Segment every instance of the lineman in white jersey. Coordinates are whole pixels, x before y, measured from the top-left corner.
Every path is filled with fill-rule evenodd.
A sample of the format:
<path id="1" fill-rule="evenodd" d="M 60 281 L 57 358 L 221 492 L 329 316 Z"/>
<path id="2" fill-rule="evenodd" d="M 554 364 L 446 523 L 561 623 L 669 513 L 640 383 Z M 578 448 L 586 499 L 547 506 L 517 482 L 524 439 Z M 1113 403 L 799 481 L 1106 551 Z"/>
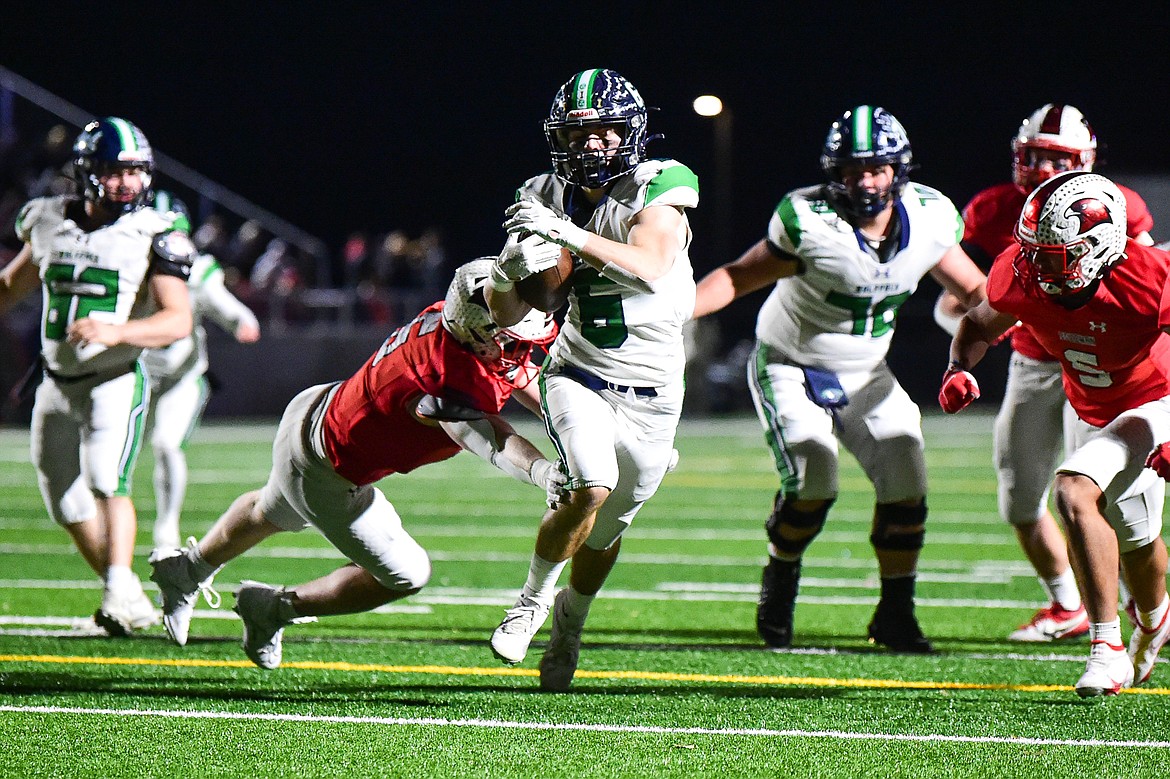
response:
<path id="1" fill-rule="evenodd" d="M 555 262 L 562 245 L 576 257 L 568 313 L 540 378 L 546 427 L 569 475 L 567 502 L 544 514 L 523 593 L 491 637 L 492 651 L 508 665 L 522 661 L 532 638 L 553 608 L 552 636 L 540 664 L 542 688 L 566 690 L 576 670 L 582 628 L 592 601 L 617 559 L 621 536 L 645 501 L 653 495 L 672 462 L 674 437 L 682 405 L 684 358 L 682 328 L 693 310 L 695 286 L 687 252 L 691 237 L 685 209 L 698 204 L 697 180 L 691 170 L 672 160 L 646 160 L 646 106 L 632 84 L 612 70 L 594 69 L 575 74 L 557 93 L 545 127 L 555 171 L 527 180 L 507 214 L 510 239 L 498 262 L 486 295 L 495 320 L 505 327 L 528 311 L 512 283 Z M 554 595 L 559 574 L 571 558 L 570 585 Z"/>
<path id="2" fill-rule="evenodd" d="M 142 131 L 122 118 L 111 117 L 89 123 L 75 143 L 75 175 L 84 197 L 60 196 L 34 199 L 25 205 L 16 222 L 16 232 L 26 245 L 0 275 L 0 309 L 43 286 L 42 353 L 45 376 L 35 395 L 30 450 L 49 515 L 69 532 L 86 562 L 105 580 L 104 594 L 94 620 L 114 636 L 156 623 L 158 617 L 131 568 L 137 518 L 130 497 L 130 481 L 141 441 L 149 386 L 139 360 L 143 348 L 163 346 L 189 334 L 192 321 L 186 286 L 193 246 L 185 234 L 171 230 L 171 219 L 145 206 L 154 158 Z"/>
<path id="3" fill-rule="evenodd" d="M 156 459 L 153 476 L 157 515 L 152 528 L 154 550 L 171 550 L 181 547 L 179 520 L 187 486 L 187 464 L 184 447 L 198 424 L 209 398 L 207 335 L 200 321 L 207 316 L 242 343 L 252 343 L 260 339 L 259 323 L 251 310 L 226 289 L 223 272 L 215 257 L 201 252 L 195 256 L 188 284 L 194 319 L 192 334 L 163 348 L 146 350 L 142 358 L 152 387 L 146 430 Z M 190 234 L 190 218 L 185 204 L 163 189 L 154 192 L 154 209 L 174 218 L 174 228 Z"/>
<path id="4" fill-rule="evenodd" d="M 881 598 L 868 630 L 870 640 L 900 652 L 933 652 L 914 615 L 916 565 L 924 538 L 926 477 L 919 409 L 896 381 L 885 362 L 899 308 L 927 272 L 959 299 L 974 304 L 985 298 L 985 277 L 958 245 L 963 225 L 952 203 L 935 190 L 908 181 L 912 150 L 901 124 L 885 109 L 863 105 L 846 112 L 831 126 L 820 160 L 829 182 L 787 193 L 773 214 L 767 236 L 738 259 L 713 271 L 699 283 L 695 317 L 718 311 L 735 298 L 776 282 L 759 314 L 756 329 L 757 344 L 748 368 L 749 386 L 782 483 L 766 525 L 770 545 L 757 612 L 757 629 L 767 645 L 776 649 L 790 645 L 802 554 L 819 532 L 838 493 L 838 443 L 855 455 L 875 487 L 876 501 L 871 537 L 881 576 Z"/>

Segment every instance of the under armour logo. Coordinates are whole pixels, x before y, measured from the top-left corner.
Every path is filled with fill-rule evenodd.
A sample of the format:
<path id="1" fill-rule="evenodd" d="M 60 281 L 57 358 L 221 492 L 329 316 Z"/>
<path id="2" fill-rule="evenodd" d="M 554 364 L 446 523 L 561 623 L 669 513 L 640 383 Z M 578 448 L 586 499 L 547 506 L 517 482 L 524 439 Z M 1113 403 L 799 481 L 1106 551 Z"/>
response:
<path id="1" fill-rule="evenodd" d="M 889 279 L 891 274 L 891 269 L 884 267 L 880 268 L 874 268 L 874 279 Z"/>
<path id="2" fill-rule="evenodd" d="M 1089 321 L 1090 332 L 1106 332 L 1106 322 L 1097 322 Z"/>

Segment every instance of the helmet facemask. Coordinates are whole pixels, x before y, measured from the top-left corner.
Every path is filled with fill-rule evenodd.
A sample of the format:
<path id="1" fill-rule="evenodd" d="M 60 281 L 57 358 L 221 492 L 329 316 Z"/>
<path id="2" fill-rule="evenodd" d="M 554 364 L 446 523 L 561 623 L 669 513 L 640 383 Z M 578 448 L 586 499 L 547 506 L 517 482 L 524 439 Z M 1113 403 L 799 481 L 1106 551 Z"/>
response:
<path id="1" fill-rule="evenodd" d="M 1025 204 L 1015 230 L 1015 237 L 1021 248 L 1012 267 L 1017 275 L 1031 279 L 1040 291 L 1054 297 L 1080 294 L 1105 275 L 1109 267 L 1124 259 L 1126 242 L 1126 201 L 1117 186 L 1100 175 L 1075 170 L 1051 178 L 1030 195 Z"/>
<path id="2" fill-rule="evenodd" d="M 647 109 L 639 94 L 632 84 L 612 70 L 594 69 L 578 73 L 561 87 L 554 99 L 544 130 L 554 168 L 559 177 L 572 184 L 593 189 L 602 188 L 614 179 L 628 172 L 645 159 L 645 146 L 649 139 L 647 135 Z M 612 128 L 621 139 L 617 147 L 594 150 L 581 148 L 569 141 L 573 129 L 597 129 L 604 138 L 606 128 Z"/>
<path id="3" fill-rule="evenodd" d="M 490 317 L 483 290 L 495 260 L 492 256 L 474 260 L 458 268 L 448 290 L 442 314 L 443 326 L 493 372 L 501 376 L 518 389 L 525 387 L 536 377 L 537 369 L 531 364 L 530 357 L 534 346 L 546 347 L 557 335 L 557 327 L 552 315 L 533 309 L 518 322 L 507 328 L 500 327 Z"/>

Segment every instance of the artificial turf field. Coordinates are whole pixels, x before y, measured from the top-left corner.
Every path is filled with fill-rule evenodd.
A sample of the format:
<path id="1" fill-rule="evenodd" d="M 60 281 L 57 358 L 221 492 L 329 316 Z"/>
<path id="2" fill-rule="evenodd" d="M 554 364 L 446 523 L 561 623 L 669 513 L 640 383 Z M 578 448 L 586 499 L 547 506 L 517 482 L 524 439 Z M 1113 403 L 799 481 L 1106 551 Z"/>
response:
<path id="1" fill-rule="evenodd" d="M 293 585 L 337 568 L 342 558 L 314 531 L 276 536 L 225 568 L 215 580 L 225 604 L 216 612 L 200 602 L 186 648 L 170 645 L 161 626 L 124 640 L 98 634 L 89 618 L 100 601 L 100 584 L 45 513 L 27 457 L 27 429 L 0 432 L 0 776 L 439 776 L 514 777 L 874 776 L 1144 777 L 1166 775 L 1170 762 L 1170 669 L 1160 661 L 1148 685 L 1104 701 L 1080 701 L 1071 689 L 1087 657 L 1087 641 L 1035 646 L 1008 643 L 1004 637 L 1040 604 L 1041 591 L 1010 532 L 996 517 L 988 414 L 925 418 L 931 484 L 927 541 L 920 568 L 918 618 L 940 653 L 927 657 L 892 655 L 867 645 L 863 635 L 876 600 L 878 574 L 867 539 L 873 491 L 851 458 L 843 465 L 842 494 L 805 561 L 792 651 L 767 652 L 754 634 L 754 601 L 765 551 L 762 526 L 777 483 L 755 419 L 684 420 L 677 443 L 683 459 L 625 537 L 621 559 L 591 612 L 577 678 L 566 695 L 539 692 L 536 669 L 548 626 L 523 664 L 509 670 L 493 659 L 486 640 L 523 582 L 543 496 L 466 454 L 381 484 L 434 563 L 433 581 L 421 594 L 371 613 L 293 626 L 285 632 L 284 666 L 274 672 L 257 669 L 242 655 L 231 593 L 242 578 Z M 200 536 L 236 495 L 263 484 L 276 423 L 206 424 L 189 445 L 190 479 L 183 533 Z M 141 522 L 136 570 L 146 580 L 152 503 L 149 448 L 142 455 L 134 484 Z M 520 425 L 548 450 L 538 428 Z"/>

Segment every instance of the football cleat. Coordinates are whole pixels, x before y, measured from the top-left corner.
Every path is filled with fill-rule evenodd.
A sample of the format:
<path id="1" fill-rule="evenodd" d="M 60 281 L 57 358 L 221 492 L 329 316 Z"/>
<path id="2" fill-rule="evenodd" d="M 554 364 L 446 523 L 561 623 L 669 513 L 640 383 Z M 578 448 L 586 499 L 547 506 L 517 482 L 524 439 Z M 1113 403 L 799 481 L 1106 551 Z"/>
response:
<path id="1" fill-rule="evenodd" d="M 798 590 L 800 574 L 800 563 L 782 561 L 771 557 L 763 571 L 762 582 L 757 607 L 757 631 L 764 642 L 769 648 L 778 649 L 790 646 L 793 632 L 793 613 Z"/>
<path id="2" fill-rule="evenodd" d="M 572 625 L 567 615 L 565 600 L 569 597 L 567 588 L 560 591 L 556 597 L 552 610 L 553 618 L 549 642 L 539 664 L 541 688 L 548 691 L 566 691 L 570 686 L 576 671 L 579 659 L 582 625 Z"/>
<path id="3" fill-rule="evenodd" d="M 1087 613 L 1083 605 L 1075 610 L 1066 610 L 1057 603 L 1053 603 L 1037 611 L 1029 622 L 1022 625 L 1008 636 L 1008 640 L 1020 642 L 1047 642 L 1081 637 L 1089 633 L 1089 622 Z"/>
<path id="4" fill-rule="evenodd" d="M 515 606 L 507 611 L 504 618 L 491 636 L 490 643 L 493 654 L 507 665 L 516 665 L 524 659 L 532 639 L 548 617 L 549 608 L 522 595 L 518 600 Z"/>
<path id="5" fill-rule="evenodd" d="M 1132 662 L 1135 683 L 1144 683 L 1149 679 L 1160 651 L 1170 637 L 1170 608 L 1167 608 L 1159 624 L 1151 628 L 1147 628 L 1138 623 L 1133 632 L 1129 644 L 1128 655 Z"/>
<path id="6" fill-rule="evenodd" d="M 912 610 L 905 610 L 884 608 L 879 604 L 868 627 L 868 639 L 871 643 L 883 645 L 894 652 L 917 654 L 933 654 L 935 650 L 930 642 L 923 634 Z"/>
<path id="7" fill-rule="evenodd" d="M 151 601 L 145 594 L 138 578 L 134 576 L 133 583 L 116 589 L 107 586 L 104 591 L 101 607 L 94 613 L 94 622 L 111 636 L 120 637 L 130 635 L 133 631 L 145 628 L 158 623 L 158 615 Z"/>
<path id="8" fill-rule="evenodd" d="M 244 627 L 242 646 L 249 659 L 259 667 L 270 670 L 279 667 L 282 661 L 282 640 L 284 628 L 290 624 L 317 621 L 315 616 L 286 619 L 281 614 L 282 600 L 288 597 L 284 589 L 245 579 L 236 594 L 236 604 L 233 610 L 241 617 Z"/>
<path id="9" fill-rule="evenodd" d="M 212 577 L 200 582 L 193 580 L 191 560 L 184 551 L 179 549 L 156 549 L 148 559 L 152 568 L 151 579 L 159 586 L 163 613 L 162 620 L 167 633 L 177 645 L 183 646 L 187 643 L 190 624 L 198 596 L 201 592 L 209 607 L 218 608 L 221 602 L 220 595 L 211 587 Z M 188 538 L 188 548 L 194 548 L 196 539 Z"/>
<path id="10" fill-rule="evenodd" d="M 1120 645 L 1112 645 L 1102 640 L 1092 640 L 1091 645 L 1091 653 L 1084 673 L 1075 685 L 1075 691 L 1081 698 L 1115 695 L 1122 689 L 1132 685 L 1134 678 L 1134 668 L 1124 646 Z"/>

